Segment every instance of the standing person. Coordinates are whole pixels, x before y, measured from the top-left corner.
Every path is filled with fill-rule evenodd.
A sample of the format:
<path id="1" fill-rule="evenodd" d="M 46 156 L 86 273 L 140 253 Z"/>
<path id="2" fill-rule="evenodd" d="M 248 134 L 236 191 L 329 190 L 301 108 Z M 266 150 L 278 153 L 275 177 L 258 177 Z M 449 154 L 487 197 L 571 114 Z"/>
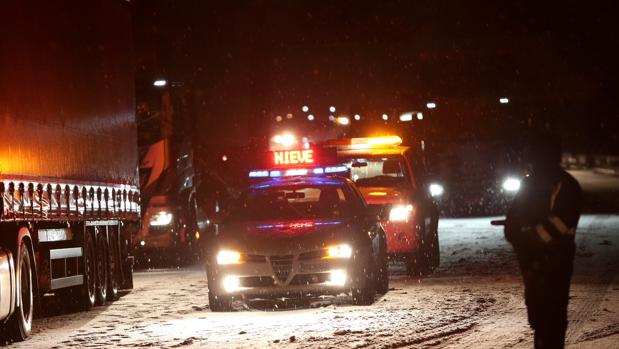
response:
<path id="1" fill-rule="evenodd" d="M 512 245 L 518 259 L 525 287 L 525 302 L 527 307 L 529 324 L 535 332 L 534 343 L 535 348 L 563 348 L 567 326 L 567 310 L 575 247 L 574 238 L 583 203 L 582 191 L 577 181 L 560 167 L 561 155 L 561 147 L 559 141 L 550 134 L 545 133 L 534 136 L 525 150 L 525 161 L 530 165 L 530 173 L 523 181 L 520 189 L 507 214 L 505 225 L 505 237 Z"/>

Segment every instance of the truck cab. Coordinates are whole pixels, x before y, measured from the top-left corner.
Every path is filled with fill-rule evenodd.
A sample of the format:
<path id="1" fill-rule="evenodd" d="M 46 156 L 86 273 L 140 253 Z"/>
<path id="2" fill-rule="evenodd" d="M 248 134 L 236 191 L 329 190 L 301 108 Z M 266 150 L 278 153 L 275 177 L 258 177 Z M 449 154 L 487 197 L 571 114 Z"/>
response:
<path id="1" fill-rule="evenodd" d="M 402 145 L 402 139 L 396 136 L 341 139 L 327 142 L 326 146 L 336 147 L 338 161 L 350 169 L 350 176 L 369 205 L 380 206 L 384 213 L 382 222 L 387 238 L 387 252 L 392 260 L 404 260 L 408 274 L 425 274 L 438 266 L 440 260 L 438 242 L 438 218 L 439 212 L 436 204 L 430 195 L 423 157 L 410 147 Z"/>

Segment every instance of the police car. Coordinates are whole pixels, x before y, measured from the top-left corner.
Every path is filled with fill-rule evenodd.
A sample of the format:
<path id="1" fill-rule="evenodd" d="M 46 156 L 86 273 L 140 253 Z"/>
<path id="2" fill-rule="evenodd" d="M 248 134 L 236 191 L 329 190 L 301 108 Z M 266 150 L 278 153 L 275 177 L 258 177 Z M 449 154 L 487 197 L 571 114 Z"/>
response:
<path id="1" fill-rule="evenodd" d="M 368 305 L 373 303 L 377 293 L 386 293 L 388 289 L 386 238 L 375 209 L 368 207 L 362 195 L 351 180 L 337 175 L 348 170 L 345 166 L 323 167 L 302 167 L 316 163 L 315 153 L 300 151 L 296 153 L 279 154 L 281 162 L 288 162 L 293 168 L 281 167 L 275 170 L 252 171 L 250 175 L 255 181 L 239 198 L 227 216 L 222 219 L 219 232 L 207 255 L 207 269 L 210 307 L 212 311 L 229 311 L 234 299 L 277 297 L 299 297 L 331 294 L 352 293 L 353 304 Z"/>

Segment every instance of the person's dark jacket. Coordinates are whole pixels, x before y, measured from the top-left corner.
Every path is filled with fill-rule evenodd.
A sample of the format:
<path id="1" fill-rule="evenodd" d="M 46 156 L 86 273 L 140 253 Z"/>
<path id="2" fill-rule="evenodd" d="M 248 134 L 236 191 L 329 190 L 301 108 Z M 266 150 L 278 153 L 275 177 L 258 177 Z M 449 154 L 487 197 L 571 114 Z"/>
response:
<path id="1" fill-rule="evenodd" d="M 574 248 L 574 237 L 583 203 L 582 191 L 577 181 L 569 173 L 558 167 L 549 171 L 542 171 L 526 177 L 507 214 L 505 229 L 505 237 L 512 244 L 522 266 L 534 265 L 540 267 L 561 267 L 561 264 L 568 263 L 571 271 Z"/>

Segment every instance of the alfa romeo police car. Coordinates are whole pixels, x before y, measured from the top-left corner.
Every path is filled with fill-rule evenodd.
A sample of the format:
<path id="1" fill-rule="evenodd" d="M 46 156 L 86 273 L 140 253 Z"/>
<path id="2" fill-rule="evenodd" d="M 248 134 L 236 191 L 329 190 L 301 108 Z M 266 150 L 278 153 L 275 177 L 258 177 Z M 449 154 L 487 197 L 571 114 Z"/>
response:
<path id="1" fill-rule="evenodd" d="M 388 289 L 386 238 L 375 209 L 369 208 L 361 194 L 350 179 L 332 175 L 340 171 L 347 171 L 346 167 L 317 167 L 264 171 L 253 171 L 250 176 L 265 179 L 251 185 L 239 198 L 234 207 L 223 220 L 218 235 L 207 256 L 207 269 L 210 307 L 212 311 L 229 311 L 233 299 L 275 297 L 299 297 L 329 294 L 351 293 L 354 304 L 365 305 L 373 303 L 377 293 L 386 293 Z"/>

